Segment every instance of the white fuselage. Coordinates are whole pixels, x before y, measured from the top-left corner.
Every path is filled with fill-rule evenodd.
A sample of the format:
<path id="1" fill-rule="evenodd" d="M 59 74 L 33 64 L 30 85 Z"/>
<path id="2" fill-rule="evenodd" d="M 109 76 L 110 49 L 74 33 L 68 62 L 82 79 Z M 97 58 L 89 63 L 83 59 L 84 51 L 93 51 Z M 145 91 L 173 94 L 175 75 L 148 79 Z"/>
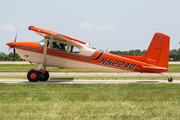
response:
<path id="1" fill-rule="evenodd" d="M 46 57 L 46 61 L 45 65 L 48 66 L 50 66 L 62 68 L 66 68 L 81 69 L 99 70 L 114 71 L 121 71 L 121 69 L 118 69 L 109 67 L 96 64 L 94 64 L 90 63 L 77 60 L 70 59 L 68 58 L 64 58 L 57 56 L 47 54 Z M 21 58 L 32 63 L 41 64 L 43 61 L 43 54 L 38 52 L 30 51 L 22 49 L 20 49 L 16 48 L 16 52 L 18 53 Z"/>

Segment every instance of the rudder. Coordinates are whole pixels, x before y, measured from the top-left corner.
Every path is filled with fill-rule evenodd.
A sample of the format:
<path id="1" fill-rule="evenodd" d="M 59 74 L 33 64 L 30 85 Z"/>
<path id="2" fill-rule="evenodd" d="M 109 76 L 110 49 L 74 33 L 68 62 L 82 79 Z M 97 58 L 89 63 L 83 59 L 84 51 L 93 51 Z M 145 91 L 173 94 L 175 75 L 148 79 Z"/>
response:
<path id="1" fill-rule="evenodd" d="M 155 34 L 151 42 L 147 51 L 142 57 L 144 58 L 144 62 L 149 63 L 147 64 L 152 64 L 157 66 L 162 67 L 168 68 L 169 54 L 169 49 L 170 37 L 162 33 L 155 33 Z"/>

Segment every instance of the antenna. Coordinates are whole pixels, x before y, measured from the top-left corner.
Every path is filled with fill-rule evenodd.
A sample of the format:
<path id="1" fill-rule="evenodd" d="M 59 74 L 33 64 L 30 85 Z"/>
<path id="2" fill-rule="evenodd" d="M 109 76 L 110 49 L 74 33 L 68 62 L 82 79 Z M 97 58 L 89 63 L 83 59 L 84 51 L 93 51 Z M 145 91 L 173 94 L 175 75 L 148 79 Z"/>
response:
<path id="1" fill-rule="evenodd" d="M 91 49 L 92 48 L 100 42 L 102 40 L 100 40 L 93 45 L 92 45 Z"/>
<path id="2" fill-rule="evenodd" d="M 106 54 L 108 51 L 108 47 L 106 50 Z"/>
<path id="3" fill-rule="evenodd" d="M 73 36 L 77 31 L 76 29 L 75 32 L 70 36 Z"/>

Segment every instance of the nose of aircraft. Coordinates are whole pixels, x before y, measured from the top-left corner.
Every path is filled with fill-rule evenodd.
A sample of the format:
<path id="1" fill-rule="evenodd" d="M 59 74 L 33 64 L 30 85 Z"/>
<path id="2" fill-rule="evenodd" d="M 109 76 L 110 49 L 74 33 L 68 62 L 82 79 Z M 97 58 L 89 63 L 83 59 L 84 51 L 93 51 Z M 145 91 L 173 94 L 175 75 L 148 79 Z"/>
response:
<path id="1" fill-rule="evenodd" d="M 5 45 L 7 45 L 12 48 L 14 48 L 16 44 L 16 42 L 10 42 Z"/>

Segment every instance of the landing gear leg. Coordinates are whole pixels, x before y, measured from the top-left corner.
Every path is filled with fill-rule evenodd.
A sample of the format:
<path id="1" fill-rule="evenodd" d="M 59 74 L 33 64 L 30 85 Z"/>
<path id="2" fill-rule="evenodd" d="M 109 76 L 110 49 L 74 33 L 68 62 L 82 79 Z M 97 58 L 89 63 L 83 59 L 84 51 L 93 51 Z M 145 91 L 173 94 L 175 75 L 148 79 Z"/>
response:
<path id="1" fill-rule="evenodd" d="M 172 82 L 173 80 L 173 78 L 166 75 L 161 74 L 159 74 L 168 78 L 168 82 Z"/>

